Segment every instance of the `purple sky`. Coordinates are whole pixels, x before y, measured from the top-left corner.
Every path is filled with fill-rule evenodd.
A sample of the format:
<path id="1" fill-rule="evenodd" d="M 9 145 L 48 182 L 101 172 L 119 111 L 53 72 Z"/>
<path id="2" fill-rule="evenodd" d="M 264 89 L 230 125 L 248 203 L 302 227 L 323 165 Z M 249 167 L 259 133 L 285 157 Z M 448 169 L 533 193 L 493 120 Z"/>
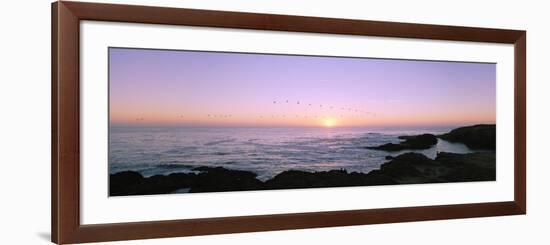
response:
<path id="1" fill-rule="evenodd" d="M 411 125 L 462 125 L 478 123 L 494 123 L 496 116 L 496 69 L 496 64 L 354 58 L 322 57 L 232 53 L 110 48 L 109 57 L 110 75 L 110 119 L 112 124 L 128 125 L 237 126 L 328 126 Z"/>

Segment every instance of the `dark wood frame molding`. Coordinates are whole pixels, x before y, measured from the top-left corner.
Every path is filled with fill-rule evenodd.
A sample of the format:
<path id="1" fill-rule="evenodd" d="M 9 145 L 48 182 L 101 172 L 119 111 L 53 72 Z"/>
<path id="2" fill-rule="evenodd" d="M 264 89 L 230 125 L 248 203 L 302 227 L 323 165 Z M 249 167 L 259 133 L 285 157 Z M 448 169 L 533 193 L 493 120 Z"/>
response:
<path id="1" fill-rule="evenodd" d="M 59 244 L 169 237 L 310 228 L 446 219 L 526 214 L 526 31 L 418 24 L 311 17 L 169 8 L 59 1 L 52 4 L 52 137 L 51 182 L 52 200 L 51 232 L 52 241 Z M 514 201 L 504 202 L 376 209 L 232 217 L 88 225 L 80 225 L 80 153 L 79 34 L 79 24 L 81 20 L 88 20 L 232 28 L 354 35 L 500 43 L 514 44 L 515 54 L 515 158 Z"/>

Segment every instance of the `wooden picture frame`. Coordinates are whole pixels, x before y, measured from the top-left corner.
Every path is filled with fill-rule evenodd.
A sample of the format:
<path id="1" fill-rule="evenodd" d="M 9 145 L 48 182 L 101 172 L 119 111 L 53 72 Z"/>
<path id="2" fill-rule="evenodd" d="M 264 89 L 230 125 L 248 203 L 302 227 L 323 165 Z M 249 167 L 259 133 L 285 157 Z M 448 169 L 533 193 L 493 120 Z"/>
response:
<path id="1" fill-rule="evenodd" d="M 294 16 L 169 8 L 59 1 L 52 4 L 52 139 L 51 180 L 52 202 L 51 227 L 52 241 L 59 244 L 186 236 L 326 227 L 463 218 L 526 214 L 526 31 L 402 23 Z M 514 201 L 503 202 L 374 209 L 250 216 L 107 224 L 82 225 L 80 221 L 80 131 L 79 58 L 79 22 L 84 20 L 177 25 L 299 32 L 443 40 L 514 44 L 515 95 L 514 100 L 515 121 L 514 184 Z"/>

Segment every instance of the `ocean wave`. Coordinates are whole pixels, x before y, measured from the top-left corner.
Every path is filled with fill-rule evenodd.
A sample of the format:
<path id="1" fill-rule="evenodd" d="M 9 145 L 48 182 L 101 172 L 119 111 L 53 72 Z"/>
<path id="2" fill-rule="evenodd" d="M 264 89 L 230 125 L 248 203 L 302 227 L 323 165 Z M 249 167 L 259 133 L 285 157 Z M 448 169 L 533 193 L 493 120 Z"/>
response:
<path id="1" fill-rule="evenodd" d="M 235 139 L 227 139 L 223 140 L 217 140 L 208 142 L 203 145 L 207 146 L 211 146 L 221 144 L 234 142 L 237 140 Z"/>

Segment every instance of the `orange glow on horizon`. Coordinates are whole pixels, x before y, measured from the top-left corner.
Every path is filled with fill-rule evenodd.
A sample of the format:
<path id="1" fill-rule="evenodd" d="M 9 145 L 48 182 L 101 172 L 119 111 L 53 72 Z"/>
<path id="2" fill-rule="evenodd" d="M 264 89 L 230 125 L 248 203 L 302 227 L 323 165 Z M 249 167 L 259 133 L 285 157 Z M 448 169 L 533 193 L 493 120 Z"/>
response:
<path id="1" fill-rule="evenodd" d="M 336 124 L 336 120 L 333 118 L 324 118 L 322 121 L 323 126 L 326 127 L 334 127 Z"/>
<path id="2" fill-rule="evenodd" d="M 386 114 L 360 117 L 354 116 L 328 116 L 324 117 L 292 115 L 259 115 L 255 114 L 249 115 L 232 114 L 228 115 L 221 115 L 198 113 L 174 113 L 154 111 L 137 113 L 128 111 L 115 113 L 112 110 L 110 120 L 113 125 L 174 126 L 239 127 L 322 127 L 330 128 L 337 127 L 392 126 L 414 126 L 437 125 L 463 125 L 485 123 L 496 123 L 496 114 L 485 114 L 481 115 L 461 113 L 436 114 L 424 113 L 404 115 Z"/>
<path id="3" fill-rule="evenodd" d="M 318 107 L 313 109 L 308 105 L 286 105 L 278 107 L 269 104 L 262 107 L 264 111 L 255 109 L 255 105 L 241 104 L 237 106 L 215 107 L 189 107 L 146 104 L 135 105 L 121 104 L 111 105 L 110 120 L 111 125 L 129 126 L 134 125 L 138 126 L 225 127 L 323 127 L 327 128 L 338 127 L 402 126 L 456 125 L 464 125 L 496 122 L 496 112 L 489 108 L 476 110 L 464 107 L 438 108 L 411 110 L 403 104 L 398 106 L 385 105 L 377 110 L 372 110 L 368 113 L 351 111 L 349 109 L 343 110 L 338 106 Z"/>

